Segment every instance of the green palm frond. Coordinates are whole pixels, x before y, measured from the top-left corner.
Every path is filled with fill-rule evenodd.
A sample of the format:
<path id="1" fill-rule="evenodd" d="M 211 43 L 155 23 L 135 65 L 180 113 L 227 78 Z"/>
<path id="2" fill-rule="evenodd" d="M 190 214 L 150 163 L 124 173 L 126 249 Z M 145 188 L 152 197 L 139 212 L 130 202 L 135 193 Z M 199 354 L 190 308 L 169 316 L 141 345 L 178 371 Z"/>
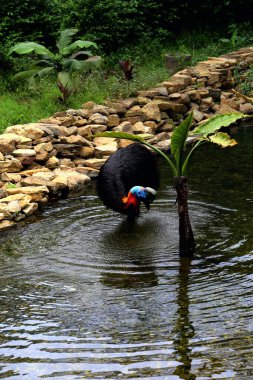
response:
<path id="1" fill-rule="evenodd" d="M 75 58 L 64 59 L 61 61 L 62 65 L 64 71 L 67 71 L 71 73 L 75 71 L 87 71 L 92 69 L 96 67 L 100 67 L 102 61 L 101 57 L 97 56 L 83 60 L 73 59 Z"/>
<path id="2" fill-rule="evenodd" d="M 97 44 L 90 41 L 78 40 L 72 43 L 72 38 L 79 30 L 75 28 L 70 28 L 61 31 L 57 42 L 58 52 L 54 54 L 42 45 L 34 42 L 28 42 L 18 43 L 9 50 L 9 54 L 15 53 L 21 55 L 31 55 L 32 61 L 32 66 L 29 61 L 30 69 L 17 74 L 14 76 L 14 80 L 27 80 L 29 83 L 29 87 L 34 87 L 37 81 L 46 76 L 54 72 L 58 77 L 58 84 L 64 103 L 74 90 L 71 78 L 72 73 L 75 71 L 87 71 L 95 67 L 100 66 L 101 61 L 101 57 L 95 56 L 88 50 L 79 50 L 85 48 L 92 48 L 97 49 Z M 39 57 L 35 57 L 36 54 Z"/>
<path id="3" fill-rule="evenodd" d="M 14 75 L 12 79 L 13 81 L 17 81 L 21 80 L 22 81 L 30 79 L 32 77 L 36 76 L 36 75 L 38 72 L 38 70 L 34 70 L 36 69 L 32 70 L 29 70 L 20 72 Z"/>
<path id="4" fill-rule="evenodd" d="M 204 136 L 215 133 L 217 131 L 222 127 L 226 127 L 239 120 L 246 117 L 244 114 L 237 112 L 238 113 L 234 113 L 220 114 L 215 116 L 201 123 L 200 124 L 193 132 L 193 134 L 200 134 Z"/>
<path id="5" fill-rule="evenodd" d="M 54 67 L 46 67 L 42 69 L 37 72 L 37 74 L 40 79 L 51 74 L 55 71 Z"/>
<path id="6" fill-rule="evenodd" d="M 44 60 L 39 60 L 34 62 L 32 66 L 36 68 L 36 67 L 40 68 L 39 67 L 45 68 L 43 67 L 54 67 L 54 62 L 50 60 L 42 59 Z"/>
<path id="7" fill-rule="evenodd" d="M 65 46 L 62 50 L 62 55 L 68 55 L 74 53 L 76 50 L 85 48 L 86 49 L 92 47 L 96 49 L 98 48 L 97 44 L 93 42 L 89 41 L 81 40 L 76 40 L 76 41 L 67 46 Z"/>
<path id="8" fill-rule="evenodd" d="M 78 32 L 78 29 L 74 28 L 71 28 L 63 30 L 60 32 L 60 36 L 56 44 L 59 50 L 60 55 L 63 55 L 63 51 L 71 44 L 73 36 Z"/>
<path id="9" fill-rule="evenodd" d="M 76 60 L 78 59 L 68 58 L 70 59 L 65 59 L 61 61 L 63 70 L 68 72 L 72 72 L 80 70 L 82 70 L 82 61 Z"/>
<path id="10" fill-rule="evenodd" d="M 46 55 L 53 58 L 54 56 L 54 54 L 52 53 L 46 48 L 42 45 L 34 42 L 22 42 L 24 43 L 19 43 L 15 45 L 9 50 L 8 55 L 12 54 L 14 52 L 20 55 L 34 53 L 38 55 Z"/>

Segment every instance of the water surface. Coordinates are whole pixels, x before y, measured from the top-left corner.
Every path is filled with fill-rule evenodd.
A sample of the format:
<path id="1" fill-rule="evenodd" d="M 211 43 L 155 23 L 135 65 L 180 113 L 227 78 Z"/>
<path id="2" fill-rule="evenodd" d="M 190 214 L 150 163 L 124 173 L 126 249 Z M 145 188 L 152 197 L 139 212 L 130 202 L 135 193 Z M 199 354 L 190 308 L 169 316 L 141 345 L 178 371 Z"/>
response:
<path id="1" fill-rule="evenodd" d="M 178 254 L 178 222 L 175 201 L 175 193 L 167 176 L 167 169 L 161 164 L 163 183 L 157 199 L 148 214 L 144 210 L 137 224 L 133 229 L 128 228 L 123 218 L 103 207 L 91 187 L 82 198 L 61 201 L 48 207 L 36 221 L 4 233 L 1 238 L 0 315 L 0 378 L 17 379 L 153 379 L 185 380 L 232 379 L 253 379 L 253 273 L 252 239 L 253 221 L 253 183 L 252 179 L 253 159 L 253 126 L 241 127 L 237 138 L 239 146 L 224 150 L 206 145 L 195 155 L 190 176 L 190 213 L 198 246 L 194 261 L 180 260 Z"/>

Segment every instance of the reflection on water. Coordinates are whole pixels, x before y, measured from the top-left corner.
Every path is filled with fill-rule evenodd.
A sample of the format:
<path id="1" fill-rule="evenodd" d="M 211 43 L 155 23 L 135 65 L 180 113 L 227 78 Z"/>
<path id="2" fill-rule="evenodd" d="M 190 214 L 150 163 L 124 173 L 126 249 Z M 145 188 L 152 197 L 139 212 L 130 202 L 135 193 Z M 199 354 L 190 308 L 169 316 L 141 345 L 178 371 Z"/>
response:
<path id="1" fill-rule="evenodd" d="M 189 313 L 189 306 L 190 302 L 188 294 L 188 290 L 189 278 L 190 272 L 191 260 L 187 258 L 181 258 L 180 262 L 178 280 L 179 285 L 178 292 L 177 302 L 178 306 L 177 315 L 177 319 L 174 330 L 177 335 L 174 341 L 174 345 L 178 354 L 180 357 L 180 365 L 176 369 L 174 373 L 180 377 L 178 378 L 192 380 L 196 379 L 196 374 L 191 373 L 192 363 L 192 352 L 190 342 L 194 336 L 194 328 L 190 320 Z"/>
<path id="2" fill-rule="evenodd" d="M 166 176 L 166 168 L 162 166 L 163 182 L 159 196 L 148 214 L 144 211 L 136 226 L 131 229 L 121 217 L 103 208 L 93 191 L 79 199 L 65 200 L 51 207 L 35 222 L 8 232 L 1 237 L 0 318 L 0 378 L 17 379 L 156 379 L 183 380 L 234 379 L 244 380 L 253 378 L 253 335 L 252 216 L 253 189 L 252 178 L 252 128 L 240 128 L 238 147 L 223 151 L 207 146 L 195 155 L 191 174 L 190 213 L 198 245 L 196 256 L 192 262 L 178 257 L 178 223 L 175 202 L 175 194 Z"/>

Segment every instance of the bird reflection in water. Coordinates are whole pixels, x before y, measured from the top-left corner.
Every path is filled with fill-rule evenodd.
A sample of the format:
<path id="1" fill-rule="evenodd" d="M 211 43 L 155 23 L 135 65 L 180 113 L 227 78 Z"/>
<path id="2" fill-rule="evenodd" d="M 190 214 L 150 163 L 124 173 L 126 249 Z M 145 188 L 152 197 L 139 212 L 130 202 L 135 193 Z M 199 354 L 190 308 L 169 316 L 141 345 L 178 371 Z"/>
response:
<path id="1" fill-rule="evenodd" d="M 108 286 L 127 288 L 154 286 L 158 285 L 158 279 L 155 267 L 152 262 L 153 252 L 147 248 L 147 243 L 146 239 L 148 229 L 150 234 L 152 234 L 152 224 L 148 221 L 143 221 L 141 225 L 137 225 L 126 219 L 116 227 L 116 229 L 104 235 L 103 241 L 103 245 L 108 252 L 107 257 L 110 257 L 113 263 L 117 262 L 117 268 L 112 272 L 105 271 L 101 273 L 101 282 Z"/>

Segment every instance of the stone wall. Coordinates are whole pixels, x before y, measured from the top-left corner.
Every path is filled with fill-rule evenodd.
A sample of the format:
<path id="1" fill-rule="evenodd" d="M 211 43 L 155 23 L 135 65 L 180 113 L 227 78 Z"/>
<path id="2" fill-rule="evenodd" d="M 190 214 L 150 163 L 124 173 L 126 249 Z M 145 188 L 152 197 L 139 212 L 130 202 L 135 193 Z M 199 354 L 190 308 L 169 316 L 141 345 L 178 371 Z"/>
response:
<path id="1" fill-rule="evenodd" d="M 189 111 L 193 111 L 194 121 L 198 123 L 214 114 L 239 111 L 243 113 L 253 113 L 253 105 L 242 98 L 237 98 L 231 90 L 234 84 L 233 71 L 238 64 L 246 68 L 253 63 L 253 48 L 245 48 L 238 51 L 199 63 L 194 67 L 190 67 L 176 73 L 166 81 L 146 91 L 140 91 L 136 97 L 117 101 L 109 101 L 103 105 L 98 105 L 92 102 L 85 103 L 81 109 L 59 112 L 47 119 L 40 120 L 38 123 L 10 126 L 0 138 L 0 229 L 11 227 L 21 220 L 33 214 L 50 199 L 81 194 L 90 181 L 97 176 L 99 169 L 106 159 L 118 149 L 132 142 L 124 140 L 101 138 L 96 137 L 92 140 L 88 140 L 88 136 L 107 130 L 122 131 L 135 134 L 148 133 L 154 136 L 148 141 L 164 151 L 168 151 L 172 131 L 186 116 Z"/>

